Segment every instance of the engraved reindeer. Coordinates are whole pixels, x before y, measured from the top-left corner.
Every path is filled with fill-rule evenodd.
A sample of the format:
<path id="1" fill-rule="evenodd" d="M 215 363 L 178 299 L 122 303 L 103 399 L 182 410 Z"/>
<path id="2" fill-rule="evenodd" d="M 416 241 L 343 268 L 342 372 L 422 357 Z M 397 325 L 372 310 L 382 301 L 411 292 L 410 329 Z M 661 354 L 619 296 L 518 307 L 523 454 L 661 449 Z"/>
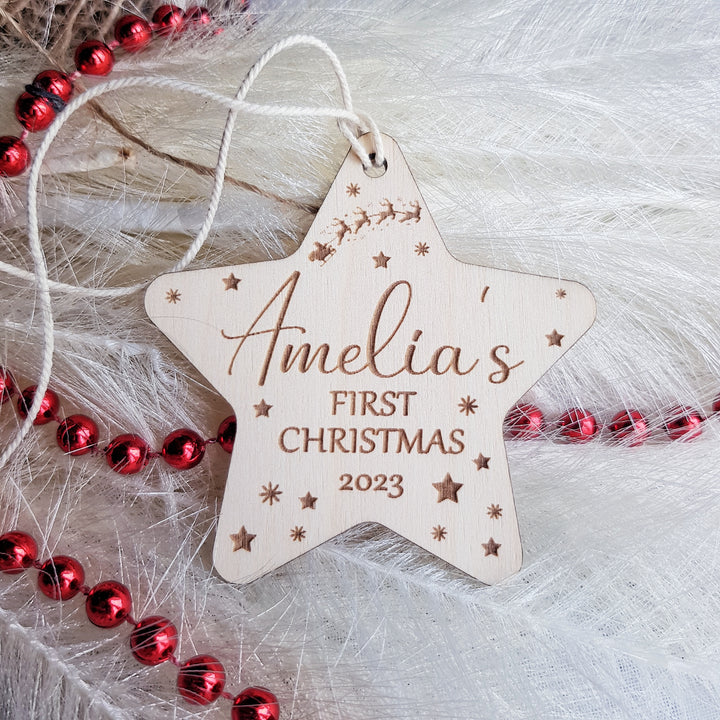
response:
<path id="1" fill-rule="evenodd" d="M 382 223 L 385 219 L 395 220 L 396 216 L 396 212 L 393 206 L 393 203 L 386 198 L 380 203 L 380 206 L 386 208 L 379 213 L 373 216 L 379 218 L 377 222 L 378 225 Z"/>
<path id="2" fill-rule="evenodd" d="M 365 225 L 371 226 L 371 221 L 367 213 L 364 209 L 357 207 L 354 212 L 358 217 L 355 221 L 353 225 L 353 231 L 356 235 L 360 229 Z"/>
<path id="3" fill-rule="evenodd" d="M 411 201 L 410 205 L 414 210 L 405 210 L 401 212 L 402 217 L 400 218 L 399 222 L 403 223 L 412 220 L 416 223 L 420 221 L 420 217 L 421 209 L 418 201 Z"/>
<path id="4" fill-rule="evenodd" d="M 348 226 L 344 219 L 334 218 L 333 222 L 333 226 L 337 228 L 336 233 L 337 245 L 340 245 L 347 234 L 351 234 L 352 230 L 350 226 Z"/>
<path id="5" fill-rule="evenodd" d="M 316 241 L 315 240 L 313 250 L 308 254 L 308 259 L 312 262 L 319 260 L 321 265 L 324 265 L 327 261 L 337 250 L 329 244 L 322 244 Z"/>

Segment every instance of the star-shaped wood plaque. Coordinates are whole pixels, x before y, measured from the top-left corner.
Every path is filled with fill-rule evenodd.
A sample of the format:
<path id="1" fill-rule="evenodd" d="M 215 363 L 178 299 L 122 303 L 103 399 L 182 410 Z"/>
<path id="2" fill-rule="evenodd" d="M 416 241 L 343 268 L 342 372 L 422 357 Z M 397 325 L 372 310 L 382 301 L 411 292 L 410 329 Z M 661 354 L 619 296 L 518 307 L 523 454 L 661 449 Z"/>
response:
<path id="1" fill-rule="evenodd" d="M 360 522 L 377 521 L 486 583 L 495 583 L 521 566 L 521 545 L 503 440 L 502 420 L 515 403 L 593 323 L 595 307 L 591 293 L 581 284 L 457 262 L 446 249 L 399 148 L 391 138 L 384 137 L 388 168 L 382 177 L 369 177 L 354 154 L 349 153 L 299 250 L 281 260 L 164 275 L 152 283 L 146 295 L 147 314 L 234 407 L 238 429 L 214 548 L 216 570 L 229 581 L 249 582 Z"/>

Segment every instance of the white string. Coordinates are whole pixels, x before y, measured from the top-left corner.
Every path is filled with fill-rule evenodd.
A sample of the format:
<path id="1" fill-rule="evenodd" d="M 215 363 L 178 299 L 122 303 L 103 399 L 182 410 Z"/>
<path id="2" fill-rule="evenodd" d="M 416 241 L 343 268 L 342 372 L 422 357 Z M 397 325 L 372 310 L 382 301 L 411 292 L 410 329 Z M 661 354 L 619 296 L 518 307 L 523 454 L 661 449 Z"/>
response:
<path id="1" fill-rule="evenodd" d="M 169 271 L 174 272 L 182 270 L 194 259 L 207 238 L 220 202 L 232 135 L 239 111 L 268 116 L 295 117 L 335 117 L 339 128 L 366 169 L 372 165 L 383 166 L 385 161 L 381 136 L 376 125 L 369 116 L 354 111 L 348 81 L 338 58 L 324 42 L 312 36 L 296 35 L 276 43 L 250 68 L 233 98 L 172 78 L 119 78 L 98 85 L 72 100 L 49 128 L 36 152 L 28 177 L 27 210 L 27 227 L 29 247 L 34 267 L 34 273 L 0 261 L 0 271 L 36 283 L 43 333 L 42 361 L 34 398 L 26 417 L 13 438 L 0 456 L 0 469 L 4 466 L 32 427 L 49 384 L 54 347 L 54 338 L 51 291 L 98 297 L 117 297 L 131 294 L 144 288 L 146 283 L 123 287 L 93 288 L 50 281 L 39 235 L 37 207 L 37 192 L 41 165 L 52 143 L 62 127 L 74 112 L 95 98 L 119 89 L 138 86 L 161 87 L 183 91 L 213 100 L 229 109 L 223 132 L 214 173 L 214 182 L 204 222 L 186 253 Z M 275 55 L 298 44 L 318 48 L 329 58 L 338 81 L 344 108 L 262 105 L 245 102 L 245 97 L 262 70 Z M 358 136 L 365 132 L 371 133 L 375 154 L 373 160 L 358 140 Z"/>

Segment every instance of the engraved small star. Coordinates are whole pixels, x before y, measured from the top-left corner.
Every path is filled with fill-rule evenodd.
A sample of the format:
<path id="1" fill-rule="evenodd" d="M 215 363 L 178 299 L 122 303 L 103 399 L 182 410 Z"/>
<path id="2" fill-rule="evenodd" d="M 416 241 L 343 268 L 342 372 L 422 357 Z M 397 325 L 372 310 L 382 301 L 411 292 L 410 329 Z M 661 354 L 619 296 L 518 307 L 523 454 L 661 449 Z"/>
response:
<path id="1" fill-rule="evenodd" d="M 262 487 L 262 492 L 258 494 L 262 499 L 262 503 L 268 502 L 268 504 L 272 506 L 273 502 L 279 502 L 280 499 L 279 496 L 283 492 L 279 490 L 279 484 L 273 485 L 272 483 L 268 483 L 268 485 Z"/>
<path id="2" fill-rule="evenodd" d="M 502 545 L 495 542 L 491 536 L 487 543 L 482 543 L 482 547 L 484 548 L 485 552 L 485 557 L 492 555 L 498 556 L 498 550 Z"/>
<path id="3" fill-rule="evenodd" d="M 255 417 L 269 417 L 269 411 L 274 406 L 267 404 L 262 398 L 260 403 L 253 405 L 255 412 Z"/>
<path id="4" fill-rule="evenodd" d="M 429 252 L 429 246 L 425 243 L 417 243 L 414 249 L 415 253 L 419 256 L 426 256 Z"/>
<path id="5" fill-rule="evenodd" d="M 491 504 L 491 505 L 487 507 L 487 515 L 492 519 L 499 519 L 502 515 L 502 509 L 499 505 L 495 504 Z"/>
<path id="6" fill-rule="evenodd" d="M 458 404 L 461 413 L 463 413 L 467 416 L 474 414 L 478 406 L 477 401 L 469 396 L 460 399 L 462 400 Z"/>
<path id="7" fill-rule="evenodd" d="M 450 500 L 453 502 L 458 503 L 457 492 L 463 487 L 463 483 L 457 483 L 453 481 L 449 473 L 445 477 L 442 482 L 433 483 L 433 487 L 437 490 L 438 494 L 437 502 L 439 503 L 445 500 Z"/>
<path id="8" fill-rule="evenodd" d="M 559 299 L 563 299 L 567 296 L 567 292 L 563 289 L 561 288 L 556 291 L 556 297 Z"/>
<path id="9" fill-rule="evenodd" d="M 306 538 L 306 531 L 301 527 L 296 526 L 291 530 L 290 535 L 293 541 L 297 541 L 299 542 Z"/>
<path id="10" fill-rule="evenodd" d="M 232 271 L 229 276 L 225 278 L 222 278 L 222 282 L 224 283 L 226 292 L 231 289 L 236 291 L 238 290 L 238 286 L 242 279 L 237 278 Z"/>
<path id="11" fill-rule="evenodd" d="M 299 498 L 301 505 L 301 509 L 315 509 L 315 504 L 318 498 L 311 495 L 312 494 L 308 491 L 306 495 Z"/>
<path id="12" fill-rule="evenodd" d="M 180 301 L 181 295 L 181 291 L 172 289 L 167 291 L 166 295 L 166 299 L 168 303 L 175 304 Z"/>
<path id="13" fill-rule="evenodd" d="M 564 335 L 558 333 L 557 330 L 553 329 L 552 333 L 548 334 L 545 336 L 548 340 L 548 347 L 554 346 L 561 347 L 561 342 L 564 337 Z"/>
<path id="14" fill-rule="evenodd" d="M 476 466 L 476 469 L 479 471 L 483 469 L 489 469 L 489 464 L 490 458 L 484 456 L 481 452 L 476 459 L 472 459 Z"/>
<path id="15" fill-rule="evenodd" d="M 375 263 L 375 268 L 388 268 L 388 262 L 392 257 L 387 256 L 381 251 L 377 256 L 373 256 L 372 260 L 373 259 Z"/>
<path id="16" fill-rule="evenodd" d="M 447 534 L 446 528 L 439 525 L 433 528 L 432 533 L 432 537 L 434 540 L 441 541 L 445 539 Z"/>
<path id="17" fill-rule="evenodd" d="M 233 543 L 233 553 L 241 549 L 251 553 L 251 543 L 256 536 L 257 535 L 248 533 L 244 525 L 242 526 L 239 532 L 231 534 L 230 537 Z"/>
<path id="18" fill-rule="evenodd" d="M 360 189 L 359 185 L 354 183 L 350 183 L 346 188 L 346 192 L 349 197 L 356 197 L 359 193 Z"/>

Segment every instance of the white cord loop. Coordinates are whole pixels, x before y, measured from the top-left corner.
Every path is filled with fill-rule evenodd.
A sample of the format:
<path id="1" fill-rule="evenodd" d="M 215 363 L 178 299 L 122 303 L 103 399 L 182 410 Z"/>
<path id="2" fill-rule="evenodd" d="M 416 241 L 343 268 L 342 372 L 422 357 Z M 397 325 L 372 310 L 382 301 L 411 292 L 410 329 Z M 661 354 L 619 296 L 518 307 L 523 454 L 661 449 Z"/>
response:
<path id="1" fill-rule="evenodd" d="M 41 166 L 50 146 L 65 123 L 77 110 L 92 100 L 114 90 L 137 86 L 175 89 L 207 98 L 229 108 L 222 136 L 214 173 L 214 181 L 204 222 L 183 257 L 168 272 L 182 271 L 195 257 L 206 241 L 220 203 L 232 134 L 239 111 L 268 116 L 293 117 L 335 117 L 339 128 L 366 169 L 374 163 L 358 140 L 360 133 L 371 132 L 373 142 L 375 166 L 385 164 L 382 140 L 376 125 L 368 115 L 354 111 L 348 81 L 340 62 L 334 52 L 322 41 L 312 36 L 295 35 L 278 42 L 262 55 L 249 70 L 233 98 L 172 78 L 120 78 L 97 85 L 71 101 L 50 126 L 37 150 L 28 175 L 27 226 L 29 247 L 34 267 L 33 273 L 0 260 L 0 271 L 36 284 L 43 331 L 42 361 L 34 399 L 23 422 L 0 456 L 1 469 L 28 433 L 38 413 L 50 379 L 54 346 L 54 331 L 51 292 L 63 292 L 92 297 L 121 297 L 144 289 L 145 283 L 122 287 L 94 288 L 50 281 L 40 239 L 37 210 L 37 192 Z M 339 84 L 343 108 L 263 105 L 245 102 L 245 97 L 263 69 L 274 56 L 298 44 L 317 48 L 329 58 Z"/>

